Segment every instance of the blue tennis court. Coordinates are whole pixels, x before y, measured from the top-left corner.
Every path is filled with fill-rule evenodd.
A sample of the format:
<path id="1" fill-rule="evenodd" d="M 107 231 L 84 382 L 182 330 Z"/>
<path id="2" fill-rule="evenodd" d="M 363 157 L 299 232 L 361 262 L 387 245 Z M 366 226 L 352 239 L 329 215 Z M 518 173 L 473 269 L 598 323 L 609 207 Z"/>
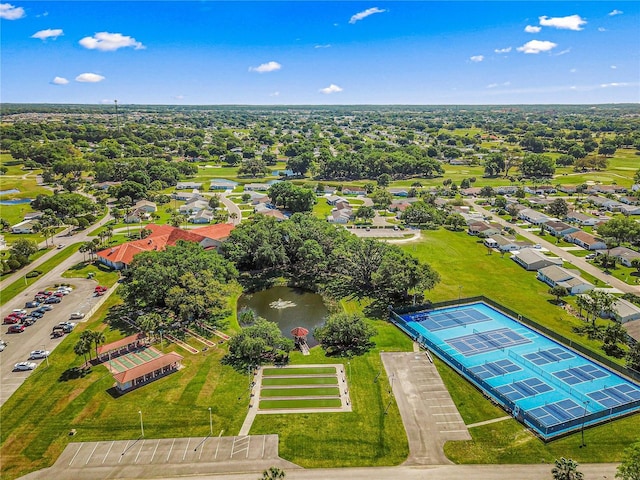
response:
<path id="1" fill-rule="evenodd" d="M 392 316 L 394 323 L 441 358 L 544 439 L 548 440 L 580 428 L 583 424 L 589 426 L 620 416 L 640 411 L 640 386 L 573 350 L 537 332 L 485 303 L 478 302 L 465 305 Z"/>

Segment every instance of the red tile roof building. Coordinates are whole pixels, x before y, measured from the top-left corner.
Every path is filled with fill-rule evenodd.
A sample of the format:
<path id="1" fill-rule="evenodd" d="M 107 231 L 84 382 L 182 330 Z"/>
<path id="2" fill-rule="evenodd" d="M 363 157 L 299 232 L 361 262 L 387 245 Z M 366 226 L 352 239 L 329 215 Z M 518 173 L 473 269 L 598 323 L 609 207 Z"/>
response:
<path id="1" fill-rule="evenodd" d="M 214 248 L 219 248 L 223 242 L 227 239 L 234 227 L 232 224 L 216 224 L 189 230 L 185 230 L 167 225 L 150 224 L 144 227 L 152 232 L 143 239 L 129 242 L 97 252 L 98 261 L 117 270 L 126 269 L 137 254 L 147 251 L 162 251 L 168 246 L 174 246 L 180 240 L 198 243 L 205 249 Z"/>
<path id="2" fill-rule="evenodd" d="M 153 359 L 149 361 L 113 375 L 116 382 L 116 388 L 122 392 L 135 388 L 176 371 L 180 368 L 183 357 L 176 353 L 172 352 Z"/>

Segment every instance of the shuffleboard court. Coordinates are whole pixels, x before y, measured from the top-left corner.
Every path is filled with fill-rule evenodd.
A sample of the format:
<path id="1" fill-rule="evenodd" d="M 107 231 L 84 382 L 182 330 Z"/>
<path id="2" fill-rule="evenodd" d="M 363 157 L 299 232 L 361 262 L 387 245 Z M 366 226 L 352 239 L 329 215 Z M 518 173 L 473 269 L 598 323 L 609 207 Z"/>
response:
<path id="1" fill-rule="evenodd" d="M 336 370 L 335 367 L 291 367 L 287 368 L 265 368 L 262 373 L 264 377 L 273 376 L 306 375 L 314 375 L 335 374 Z"/>
<path id="2" fill-rule="evenodd" d="M 288 388 L 284 389 L 280 388 L 263 388 L 261 391 L 261 397 L 290 397 L 313 396 L 328 396 L 339 397 L 340 393 L 338 387 L 318 387 L 316 388 Z"/>
<path id="3" fill-rule="evenodd" d="M 258 407 L 265 410 L 272 409 L 290 409 L 327 408 L 337 408 L 342 406 L 341 400 L 338 398 L 336 399 L 302 399 L 290 400 L 292 399 L 284 400 L 261 400 Z"/>
<path id="4" fill-rule="evenodd" d="M 338 381 L 337 377 L 303 377 L 297 378 L 293 377 L 285 378 L 263 378 L 262 383 L 263 386 L 275 386 L 280 385 L 284 386 L 289 385 L 337 385 Z"/>

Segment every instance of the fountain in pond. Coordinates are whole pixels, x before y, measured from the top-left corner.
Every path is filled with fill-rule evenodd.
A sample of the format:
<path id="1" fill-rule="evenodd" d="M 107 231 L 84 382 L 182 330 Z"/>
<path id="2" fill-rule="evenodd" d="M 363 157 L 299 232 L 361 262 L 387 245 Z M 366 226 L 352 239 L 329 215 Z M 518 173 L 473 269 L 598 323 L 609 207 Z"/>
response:
<path id="1" fill-rule="evenodd" d="M 294 307 L 298 304 L 288 300 L 282 300 L 281 298 L 277 298 L 279 299 L 270 303 L 269 304 L 270 308 L 277 309 L 279 310 L 282 309 Z"/>

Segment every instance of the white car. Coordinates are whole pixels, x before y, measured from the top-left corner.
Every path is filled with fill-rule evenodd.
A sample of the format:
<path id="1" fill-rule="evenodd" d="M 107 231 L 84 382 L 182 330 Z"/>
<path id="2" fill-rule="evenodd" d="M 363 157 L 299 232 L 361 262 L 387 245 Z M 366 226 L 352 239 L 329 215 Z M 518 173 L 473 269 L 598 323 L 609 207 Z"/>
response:
<path id="1" fill-rule="evenodd" d="M 80 319 L 84 318 L 85 314 L 80 312 L 75 312 L 70 314 L 70 319 Z"/>
<path id="2" fill-rule="evenodd" d="M 49 356 L 50 352 L 45 350 L 35 350 L 30 353 L 29 359 L 34 359 L 45 358 Z"/>
<path id="3" fill-rule="evenodd" d="M 7 342 L 0 340 L 0 352 L 4 350 L 6 347 L 7 346 Z"/>
<path id="4" fill-rule="evenodd" d="M 24 309 L 15 309 L 11 312 L 14 313 L 21 314 L 25 314 L 28 312 Z"/>
<path id="5" fill-rule="evenodd" d="M 21 371 L 32 370 L 36 368 L 37 364 L 32 362 L 21 362 L 14 365 L 14 370 Z"/>

